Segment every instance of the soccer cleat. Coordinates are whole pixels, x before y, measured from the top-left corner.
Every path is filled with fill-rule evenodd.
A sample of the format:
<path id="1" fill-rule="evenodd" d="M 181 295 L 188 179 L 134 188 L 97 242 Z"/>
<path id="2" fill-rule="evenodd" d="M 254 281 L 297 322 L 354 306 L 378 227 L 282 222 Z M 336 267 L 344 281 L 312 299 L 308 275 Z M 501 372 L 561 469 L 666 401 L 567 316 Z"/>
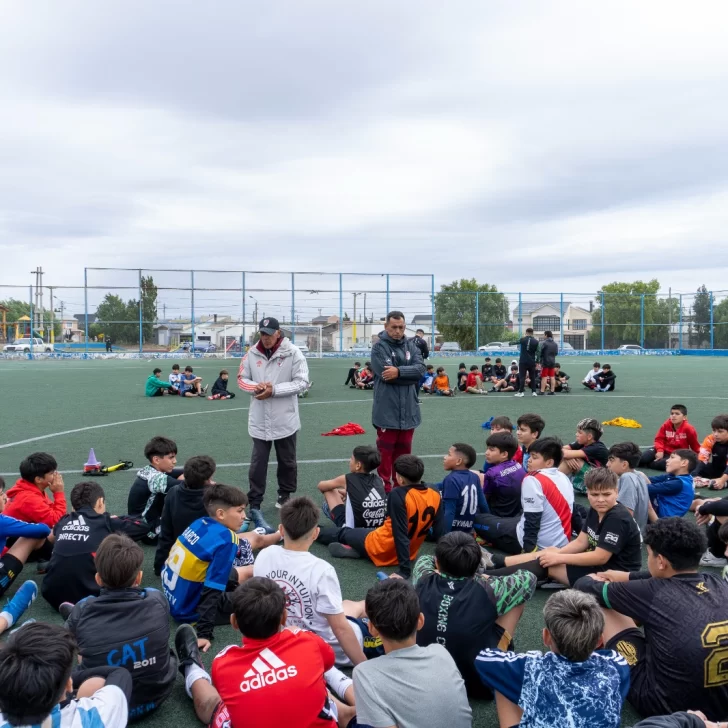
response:
<path id="1" fill-rule="evenodd" d="M 22 615 L 30 606 L 37 596 L 38 590 L 37 586 L 34 581 L 28 580 L 19 587 L 15 594 L 2 611 L 5 614 L 10 615 L 9 626 L 16 623 Z"/>
<path id="2" fill-rule="evenodd" d="M 277 498 L 276 504 L 275 504 L 277 509 L 281 509 L 286 503 L 290 498 L 290 494 L 279 494 Z"/>
<path id="3" fill-rule="evenodd" d="M 486 549 L 481 546 L 481 562 L 480 566 L 479 571 L 482 571 L 495 568 L 492 558 L 492 554 Z"/>
<path id="4" fill-rule="evenodd" d="M 359 559 L 360 555 L 353 549 L 349 546 L 336 542 L 335 542 L 328 545 L 329 554 L 337 558 L 342 558 Z"/>
<path id="5" fill-rule="evenodd" d="M 58 611 L 62 618 L 66 621 L 69 617 L 75 605 L 74 603 L 68 602 L 63 602 L 59 607 Z"/>
<path id="6" fill-rule="evenodd" d="M 525 393 L 521 392 L 518 392 L 513 396 L 521 398 L 525 396 Z"/>
<path id="7" fill-rule="evenodd" d="M 175 649 L 178 659 L 178 668 L 182 675 L 185 676 L 185 668 L 189 665 L 194 664 L 202 668 L 203 667 L 200 653 L 197 641 L 197 635 L 193 627 L 188 624 L 182 624 L 177 629 L 175 635 Z"/>
<path id="8" fill-rule="evenodd" d="M 209 387 L 209 384 L 202 387 L 201 391 L 203 395 L 206 395 L 207 392 Z"/>
<path id="9" fill-rule="evenodd" d="M 701 488 L 710 487 L 711 484 L 714 484 L 715 481 L 708 478 L 700 477 L 693 477 L 693 484 L 695 488 Z"/>
<path id="10" fill-rule="evenodd" d="M 249 518 L 253 523 L 256 529 L 259 528 L 263 528 L 269 534 L 274 532 L 275 530 L 265 519 L 261 511 L 257 508 L 251 508 L 249 511 Z"/>
<path id="11" fill-rule="evenodd" d="M 724 558 L 720 558 L 715 556 L 708 550 L 703 555 L 700 560 L 699 565 L 703 567 L 711 567 L 720 568 L 724 567 L 728 565 L 728 561 Z"/>

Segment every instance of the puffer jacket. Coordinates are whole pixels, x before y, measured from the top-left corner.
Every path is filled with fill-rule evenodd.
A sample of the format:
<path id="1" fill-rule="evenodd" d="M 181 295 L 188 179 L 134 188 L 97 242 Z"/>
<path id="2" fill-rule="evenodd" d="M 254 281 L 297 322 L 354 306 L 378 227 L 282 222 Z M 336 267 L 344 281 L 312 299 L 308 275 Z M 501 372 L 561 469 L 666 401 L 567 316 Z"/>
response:
<path id="1" fill-rule="evenodd" d="M 269 359 L 257 346 L 251 347 L 241 363 L 238 375 L 238 384 L 241 390 L 251 395 L 251 406 L 249 411 L 248 430 L 251 437 L 267 441 L 279 440 L 290 436 L 300 429 L 300 422 L 298 406 L 298 394 L 307 391 L 309 384 L 309 373 L 306 359 L 299 349 L 285 337 Z M 273 386 L 273 395 L 265 400 L 258 400 L 254 397 L 256 384 L 271 382 Z"/>
<path id="2" fill-rule="evenodd" d="M 417 384 L 426 370 L 420 350 L 413 339 L 394 340 L 384 331 L 379 334 L 379 340 L 374 343 L 372 350 L 372 369 L 375 376 L 372 415 L 372 422 L 375 427 L 386 429 L 409 430 L 418 427 L 421 422 L 421 415 L 417 397 Z M 399 377 L 386 382 L 382 377 L 382 372 L 386 366 L 396 366 L 399 370 Z"/>

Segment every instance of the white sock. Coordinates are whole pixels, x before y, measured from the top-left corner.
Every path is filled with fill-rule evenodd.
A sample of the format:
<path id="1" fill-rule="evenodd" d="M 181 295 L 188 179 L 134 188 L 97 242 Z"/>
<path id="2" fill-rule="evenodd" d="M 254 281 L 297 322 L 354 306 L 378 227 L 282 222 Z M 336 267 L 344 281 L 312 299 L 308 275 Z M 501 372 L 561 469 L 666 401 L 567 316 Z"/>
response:
<path id="1" fill-rule="evenodd" d="M 326 683 L 329 687 L 342 701 L 345 700 L 345 694 L 347 689 L 353 684 L 353 680 L 336 667 L 332 667 L 331 669 L 324 673 Z"/>
<path id="2" fill-rule="evenodd" d="M 203 668 L 193 662 L 185 667 L 185 689 L 189 697 L 192 698 L 191 687 L 197 680 L 204 679 L 208 681 L 211 685 L 211 677 Z"/>
<path id="3" fill-rule="evenodd" d="M 2 611 L 1 613 L 0 611 L 0 617 L 6 620 L 7 624 L 7 628 L 5 629 L 10 629 L 12 626 L 14 622 L 14 618 L 13 617 L 10 613 L 6 611 Z"/>

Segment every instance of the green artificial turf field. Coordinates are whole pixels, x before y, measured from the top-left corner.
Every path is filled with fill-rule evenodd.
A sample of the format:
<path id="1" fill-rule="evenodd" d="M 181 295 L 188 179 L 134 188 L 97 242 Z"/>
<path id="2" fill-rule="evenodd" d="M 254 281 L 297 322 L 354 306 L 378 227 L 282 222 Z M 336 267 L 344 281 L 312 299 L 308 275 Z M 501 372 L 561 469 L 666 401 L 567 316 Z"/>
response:
<path id="1" fill-rule="evenodd" d="M 0 426 L 0 470 L 9 486 L 17 476 L 17 466 L 26 454 L 42 449 L 55 455 L 69 492 L 92 448 L 105 465 L 124 459 L 143 466 L 143 447 L 150 437 L 160 434 L 173 438 L 179 446 L 178 463 L 193 455 L 210 454 L 219 465 L 216 480 L 247 488 L 247 465 L 252 447 L 247 432 L 247 394 L 225 402 L 174 397 L 144 398 L 144 381 L 157 364 L 168 373 L 173 361 L 108 360 L 100 361 L 0 361 L 0 376 L 3 386 Z M 439 459 L 454 441 L 466 441 L 483 453 L 485 434 L 480 424 L 494 415 L 509 415 L 514 422 L 520 414 L 531 411 L 541 414 L 547 422 L 545 434 L 572 441 L 576 422 L 587 415 L 606 420 L 619 416 L 636 419 L 644 426 L 637 430 L 605 428 L 604 441 L 608 445 L 629 439 L 647 447 L 674 403 L 685 403 L 701 438 L 708 434 L 712 416 L 728 410 L 728 400 L 715 385 L 722 380 L 725 363 L 721 358 L 622 357 L 611 360 L 617 376 L 617 392 L 599 395 L 579 385 L 592 362 L 584 357 L 563 357 L 562 366 L 572 376 L 573 394 L 519 399 L 507 394 L 484 396 L 459 395 L 452 399 L 423 396 L 423 423 L 415 435 L 414 452 L 426 461 L 425 481 L 436 482 L 444 476 Z M 371 393 L 342 387 L 351 359 L 310 359 L 309 363 L 313 387 L 307 399 L 301 401 L 302 430 L 299 435 L 299 493 L 317 497 L 316 482 L 343 473 L 354 445 L 374 442 L 371 420 Z M 194 712 L 179 680 L 175 694 L 143 725 L 165 728 L 196 724 Z M 376 568 L 367 562 L 342 560 L 335 563 L 345 598 L 361 599 L 375 579 Z M 526 609 L 515 637 L 518 651 L 541 648 L 542 606 L 549 594 L 539 591 Z M 133 470 L 101 478 L 110 513 L 125 514 L 128 488 L 134 476 Z M 207 360 L 193 360 L 194 370 L 210 383 L 224 366 L 231 371 L 231 391 L 235 391 L 236 361 Z M 497 726 L 494 703 L 473 703 L 475 727 Z M 362 424 L 368 434 L 356 437 L 321 437 L 321 433 L 350 421 Z M 263 508 L 268 521 L 277 525 L 275 466 L 269 469 L 268 496 Z M 61 619 L 39 597 L 26 616 L 60 623 Z M 229 628 L 217 628 L 213 649 L 206 660 L 238 636 Z M 144 585 L 160 587 L 152 569 L 153 548 L 146 547 Z M 431 359 L 436 366 L 443 363 L 453 382 L 459 359 Z M 627 706 L 623 725 L 634 725 L 636 715 Z M 30 564 L 21 578 L 39 578 Z M 314 545 L 313 553 L 327 559 L 328 551 Z M 483 360 L 465 357 L 466 365 Z"/>

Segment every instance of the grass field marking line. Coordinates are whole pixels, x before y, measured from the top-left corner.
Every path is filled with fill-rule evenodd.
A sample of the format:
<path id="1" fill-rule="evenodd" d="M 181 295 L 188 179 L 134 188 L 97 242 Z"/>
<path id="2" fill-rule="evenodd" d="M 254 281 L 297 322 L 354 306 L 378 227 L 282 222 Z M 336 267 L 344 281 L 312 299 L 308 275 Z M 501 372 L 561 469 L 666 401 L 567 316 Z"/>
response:
<path id="1" fill-rule="evenodd" d="M 0 449 L 4 449 L 17 446 L 77 433 L 117 426 L 180 417 L 200 415 L 221 414 L 239 411 L 248 411 L 250 407 L 237 407 L 221 410 L 208 410 L 196 412 L 185 412 L 107 423 L 78 428 L 47 434 L 9 443 L 0 444 Z M 307 406 L 346 403 L 353 403 L 372 402 L 371 398 L 354 400 L 338 400 L 315 402 L 301 402 L 298 406 Z"/>

